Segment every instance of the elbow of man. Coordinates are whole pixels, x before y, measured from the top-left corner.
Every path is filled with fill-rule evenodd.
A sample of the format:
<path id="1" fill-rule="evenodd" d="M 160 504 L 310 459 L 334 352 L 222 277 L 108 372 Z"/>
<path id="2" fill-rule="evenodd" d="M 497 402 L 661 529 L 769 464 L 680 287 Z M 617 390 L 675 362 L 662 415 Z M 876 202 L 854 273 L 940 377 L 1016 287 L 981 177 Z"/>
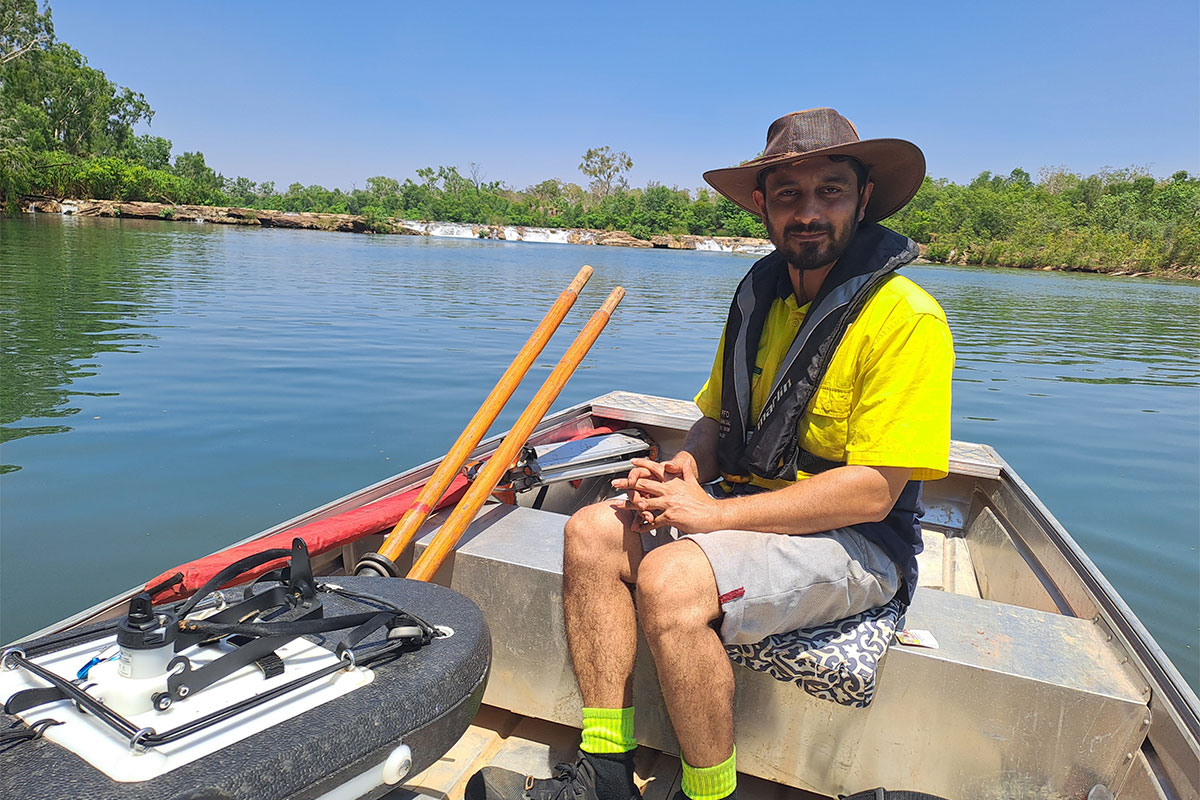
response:
<path id="1" fill-rule="evenodd" d="M 862 512 L 865 517 L 864 522 L 881 522 L 890 514 L 898 498 L 898 493 L 894 495 L 889 484 L 879 485 L 873 483 L 864 495 L 862 505 Z"/>
<path id="2" fill-rule="evenodd" d="M 892 510 L 894 503 L 889 496 L 885 495 L 881 497 L 876 495 L 872 497 L 864 511 L 865 518 L 863 522 L 880 522 L 884 520 Z"/>
<path id="3" fill-rule="evenodd" d="M 859 503 L 860 512 L 863 516 L 863 522 L 881 522 L 891 513 L 911 474 L 911 470 L 903 469 L 867 467 L 859 473 L 861 477 Z"/>

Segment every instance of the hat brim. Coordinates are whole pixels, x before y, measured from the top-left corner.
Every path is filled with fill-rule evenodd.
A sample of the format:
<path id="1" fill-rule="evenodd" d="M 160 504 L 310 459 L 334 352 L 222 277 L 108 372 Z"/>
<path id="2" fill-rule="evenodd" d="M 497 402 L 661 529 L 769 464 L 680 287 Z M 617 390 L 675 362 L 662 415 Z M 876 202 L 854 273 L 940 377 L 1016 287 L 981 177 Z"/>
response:
<path id="1" fill-rule="evenodd" d="M 925 176 L 926 164 L 922 151 L 913 143 L 898 139 L 871 139 L 800 153 L 787 153 L 761 157 L 738 166 L 705 172 L 703 177 L 715 189 L 734 203 L 758 217 L 760 213 L 753 199 L 753 193 L 757 187 L 757 176 L 764 169 L 784 164 L 791 164 L 817 157 L 844 155 L 854 157 L 869 168 L 869 180 L 875 184 L 871 198 L 865 210 L 864 221 L 873 222 L 887 218 L 902 208 L 915 196 Z"/>

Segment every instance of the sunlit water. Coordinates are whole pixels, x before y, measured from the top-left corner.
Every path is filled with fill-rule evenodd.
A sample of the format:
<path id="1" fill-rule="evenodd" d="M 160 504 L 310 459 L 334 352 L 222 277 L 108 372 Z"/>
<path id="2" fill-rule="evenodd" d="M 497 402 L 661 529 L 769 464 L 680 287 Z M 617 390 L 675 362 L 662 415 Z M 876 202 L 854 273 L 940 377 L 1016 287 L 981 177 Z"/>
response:
<path id="1" fill-rule="evenodd" d="M 597 270 L 578 304 L 494 428 L 509 427 L 582 324 L 615 284 L 626 286 L 628 297 L 555 406 L 559 408 L 616 389 L 690 398 L 707 373 L 733 287 L 753 260 L 724 254 L 258 230 L 196 224 L 41 217 L 0 220 L 0 319 L 3 329 L 0 507 L 0 640 L 9 641 L 171 567 L 444 452 L 550 304 L 584 262 Z M 1192 284 L 996 269 L 912 267 L 904 271 L 941 300 L 957 341 L 953 436 L 993 444 L 1042 498 L 1144 621 L 1193 686 L 1200 684 L 1196 622 L 1200 608 L 1200 401 L 1200 287 Z"/>

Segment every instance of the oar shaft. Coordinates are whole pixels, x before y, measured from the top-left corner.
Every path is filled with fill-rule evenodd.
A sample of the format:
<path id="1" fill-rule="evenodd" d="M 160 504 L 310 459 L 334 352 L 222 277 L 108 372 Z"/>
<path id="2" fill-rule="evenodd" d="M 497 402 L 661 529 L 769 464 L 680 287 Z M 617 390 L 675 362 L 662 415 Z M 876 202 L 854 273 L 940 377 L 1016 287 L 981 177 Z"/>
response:
<path id="1" fill-rule="evenodd" d="M 459 470 L 486 433 L 533 363 L 550 339 L 592 275 L 594 269 L 585 265 L 579 271 L 568 287 L 560 296 L 524 345 L 427 482 L 422 492 L 402 517 L 379 549 L 380 555 L 394 561 L 413 540 L 417 531 L 439 501 Z"/>
<path id="2" fill-rule="evenodd" d="M 624 288 L 616 287 L 578 335 L 498 448 L 479 471 L 466 494 L 442 525 L 438 533 L 408 573 L 408 578 L 425 581 L 430 580 L 454 547 L 543 417 L 606 325 L 611 315 L 624 296 Z"/>

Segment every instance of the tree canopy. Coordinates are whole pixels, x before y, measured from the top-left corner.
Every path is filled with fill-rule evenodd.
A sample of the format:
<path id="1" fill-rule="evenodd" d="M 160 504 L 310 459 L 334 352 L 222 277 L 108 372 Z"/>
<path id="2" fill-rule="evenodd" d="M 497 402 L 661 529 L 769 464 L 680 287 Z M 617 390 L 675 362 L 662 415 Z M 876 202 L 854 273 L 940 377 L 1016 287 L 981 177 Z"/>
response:
<path id="1" fill-rule="evenodd" d="M 614 152 L 608 145 L 597 148 L 591 148 L 586 151 L 578 168 L 585 175 L 593 179 L 589 187 L 598 197 L 603 198 L 611 194 L 614 189 L 627 189 L 627 183 L 622 175 L 632 169 L 633 161 L 625 152 Z"/>

